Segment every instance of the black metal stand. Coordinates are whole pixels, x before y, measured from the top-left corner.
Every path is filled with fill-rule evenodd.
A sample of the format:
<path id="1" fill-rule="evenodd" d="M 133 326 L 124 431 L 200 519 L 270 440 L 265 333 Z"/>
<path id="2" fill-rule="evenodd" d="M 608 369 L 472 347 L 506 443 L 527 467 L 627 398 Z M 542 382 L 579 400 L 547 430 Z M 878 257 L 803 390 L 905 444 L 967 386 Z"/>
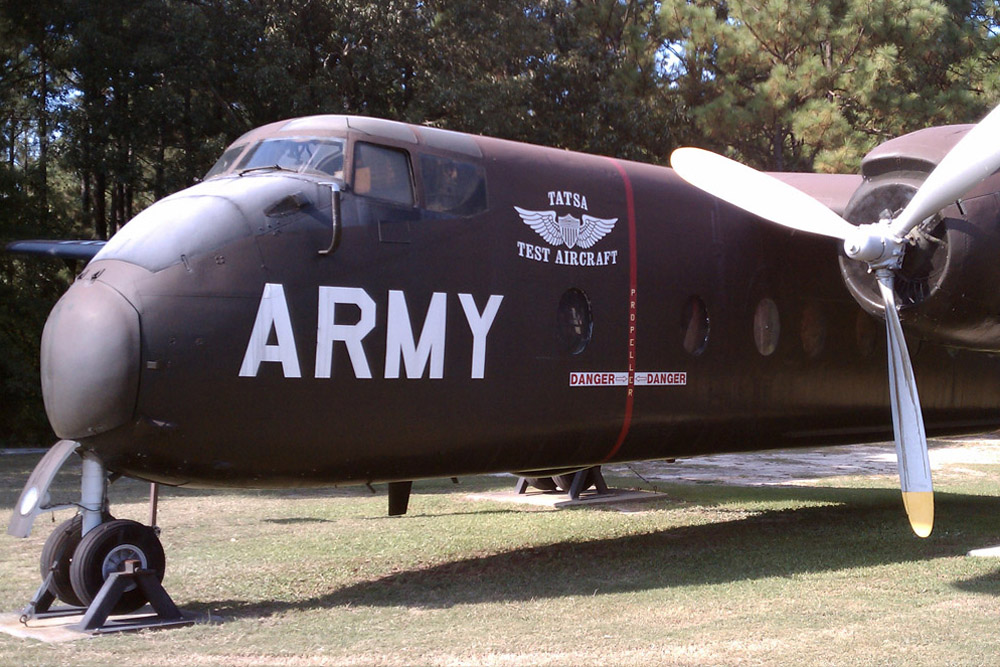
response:
<path id="1" fill-rule="evenodd" d="M 594 468 L 582 470 L 575 473 L 569 492 L 571 499 L 575 500 L 579 500 L 581 494 L 584 489 L 584 485 L 588 483 L 589 476 L 588 472 L 593 471 L 593 483 L 596 488 L 598 495 L 603 495 L 608 493 L 608 488 L 601 472 L 600 466 L 595 466 Z"/>
<path id="2" fill-rule="evenodd" d="M 572 500 L 579 500 L 582 493 L 585 490 L 592 470 L 593 476 L 592 481 L 597 491 L 598 495 L 604 495 L 610 493 L 602 474 L 600 465 L 578 471 L 574 475 L 568 494 Z M 516 493 L 520 495 L 527 492 L 529 485 L 528 479 L 524 477 L 519 477 L 516 487 Z"/>
<path id="3" fill-rule="evenodd" d="M 50 571 L 26 607 L 22 611 L 19 618 L 20 623 L 26 625 L 31 619 L 43 619 L 77 615 L 85 612 L 87 608 L 72 606 L 52 608 L 56 598 L 48 589 L 52 575 Z"/>
<path id="4" fill-rule="evenodd" d="M 70 629 L 92 634 L 189 625 L 195 623 L 195 618 L 182 612 L 171 599 L 157 578 L 155 570 L 141 569 L 139 561 L 126 561 L 124 571 L 111 574 L 89 607 L 52 607 L 55 597 L 49 590 L 51 572 L 45 579 L 27 606 L 23 609 L 19 621 L 25 625 L 31 620 L 83 615 L 81 622 L 62 626 Z M 131 586 L 139 586 L 155 613 L 140 616 L 130 615 L 121 619 L 108 620 L 117 602 Z"/>
<path id="5" fill-rule="evenodd" d="M 108 578 L 88 608 L 82 620 L 70 627 L 80 631 L 94 634 L 150 628 L 158 628 L 193 624 L 194 619 L 186 616 L 178 609 L 158 580 L 155 571 L 147 569 L 140 569 L 138 561 L 126 561 L 124 571 L 112 573 Z M 133 616 L 120 620 L 107 620 L 121 596 L 131 585 L 138 586 L 156 613 L 139 617 Z"/>

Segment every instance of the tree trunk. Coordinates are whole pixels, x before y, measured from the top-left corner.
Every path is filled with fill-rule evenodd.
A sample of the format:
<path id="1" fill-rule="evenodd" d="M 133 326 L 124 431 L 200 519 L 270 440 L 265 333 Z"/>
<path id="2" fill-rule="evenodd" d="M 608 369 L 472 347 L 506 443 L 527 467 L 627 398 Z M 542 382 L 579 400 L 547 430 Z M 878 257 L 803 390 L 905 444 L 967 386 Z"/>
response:
<path id="1" fill-rule="evenodd" d="M 39 162 L 38 183 L 38 214 L 43 225 L 48 222 L 49 208 L 48 185 L 47 181 L 48 173 L 48 147 L 49 143 L 48 132 L 48 118 L 49 112 L 47 106 L 49 93 L 48 78 L 48 65 L 45 44 L 45 35 L 43 31 L 38 51 L 39 55 L 39 96 L 37 113 L 38 117 Z"/>
<path id="2" fill-rule="evenodd" d="M 105 194 L 107 182 L 106 174 L 102 171 L 96 173 L 96 181 L 93 193 L 94 201 L 94 225 L 95 231 L 99 239 L 107 240 L 108 236 L 108 228 L 106 214 L 106 207 Z"/>

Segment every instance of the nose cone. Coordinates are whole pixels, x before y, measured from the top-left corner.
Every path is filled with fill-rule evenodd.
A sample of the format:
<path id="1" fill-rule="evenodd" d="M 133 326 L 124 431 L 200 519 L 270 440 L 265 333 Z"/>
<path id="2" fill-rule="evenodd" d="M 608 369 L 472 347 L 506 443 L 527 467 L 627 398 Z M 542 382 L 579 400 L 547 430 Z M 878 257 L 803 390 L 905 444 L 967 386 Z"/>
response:
<path id="1" fill-rule="evenodd" d="M 41 343 L 41 371 L 44 402 L 49 420 L 56 434 L 63 439 L 78 439 L 108 431 L 130 421 L 136 404 L 140 358 L 139 316 L 134 307 L 119 293 L 104 283 L 94 280 L 80 280 L 73 285 L 54 307 L 45 325 Z"/>

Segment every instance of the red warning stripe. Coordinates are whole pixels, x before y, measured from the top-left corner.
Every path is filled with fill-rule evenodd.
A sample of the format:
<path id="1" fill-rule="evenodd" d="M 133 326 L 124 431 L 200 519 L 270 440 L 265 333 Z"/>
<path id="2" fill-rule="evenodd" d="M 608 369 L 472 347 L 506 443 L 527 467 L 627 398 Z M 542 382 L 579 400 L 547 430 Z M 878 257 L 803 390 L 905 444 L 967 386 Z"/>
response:
<path id="1" fill-rule="evenodd" d="M 637 302 L 637 252 L 634 195 L 631 181 L 624 167 L 616 160 L 608 158 L 619 172 L 622 178 L 626 194 L 629 242 L 629 277 L 630 287 L 628 297 L 628 383 L 624 418 L 620 433 L 612 449 L 601 462 L 607 462 L 618 453 L 629 433 L 633 412 L 636 360 Z"/>

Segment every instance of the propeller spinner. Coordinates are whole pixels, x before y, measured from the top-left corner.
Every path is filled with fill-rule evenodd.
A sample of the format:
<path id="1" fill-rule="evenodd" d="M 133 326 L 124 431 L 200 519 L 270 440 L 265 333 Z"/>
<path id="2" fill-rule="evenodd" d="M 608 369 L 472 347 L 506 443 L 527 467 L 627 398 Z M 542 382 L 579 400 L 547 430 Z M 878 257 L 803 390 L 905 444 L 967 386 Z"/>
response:
<path id="1" fill-rule="evenodd" d="M 890 392 L 895 441 L 903 501 L 913 530 L 920 537 L 929 536 L 933 525 L 933 494 L 925 431 L 913 370 L 899 318 L 893 286 L 896 272 L 901 266 L 909 232 L 933 217 L 943 208 L 1000 168 L 1000 154 L 993 139 L 1000 134 L 1000 107 L 997 107 L 954 146 L 931 173 L 907 205 L 897 216 L 858 226 L 853 225 L 807 194 L 768 175 L 719 155 L 698 148 L 680 148 L 671 155 L 671 165 L 680 177 L 702 190 L 762 218 L 792 229 L 831 237 L 843 241 L 846 254 L 853 259 L 866 262 L 877 276 L 885 311 Z"/>

